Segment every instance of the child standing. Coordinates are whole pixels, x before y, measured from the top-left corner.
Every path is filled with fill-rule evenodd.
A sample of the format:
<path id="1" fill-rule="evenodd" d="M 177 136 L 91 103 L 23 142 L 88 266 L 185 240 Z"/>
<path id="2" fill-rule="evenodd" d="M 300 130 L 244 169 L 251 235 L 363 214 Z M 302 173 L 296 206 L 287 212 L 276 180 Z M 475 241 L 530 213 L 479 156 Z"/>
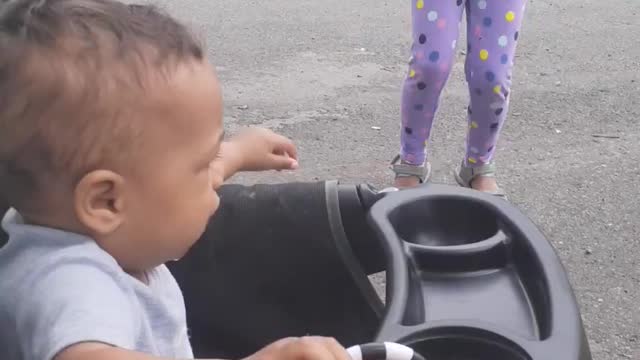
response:
<path id="1" fill-rule="evenodd" d="M 468 109 L 468 131 L 466 143 L 466 155 L 456 176 L 460 185 L 495 194 L 502 195 L 495 179 L 495 167 L 493 160 L 499 135 L 507 114 L 514 57 L 525 7 L 526 0 L 412 0 L 412 21 L 413 35 L 412 56 L 403 88 L 401 108 L 402 129 L 400 154 L 394 161 L 393 169 L 396 174 L 395 186 L 400 187 L 410 187 L 429 179 L 430 171 L 426 150 L 441 93 L 448 79 L 453 64 L 462 16 L 466 7 L 467 33 L 468 44 L 465 67 L 466 79 L 469 88 L 470 102 Z"/>
<path id="2" fill-rule="evenodd" d="M 297 167 L 293 143 L 266 130 L 253 130 L 223 142 L 222 99 L 219 84 L 204 51 L 183 25 L 150 6 L 127 4 L 111 0 L 0 0 L 0 195 L 11 207 L 2 224 L 9 235 L 9 241 L 0 251 L 0 358 L 4 360 L 115 360 L 192 358 L 183 298 L 179 287 L 164 263 L 182 257 L 200 236 L 220 204 L 216 191 L 224 179 L 241 170 L 291 169 Z M 256 360 L 349 360 L 348 354 L 334 339 L 310 338 L 280 340 L 250 357 Z"/>

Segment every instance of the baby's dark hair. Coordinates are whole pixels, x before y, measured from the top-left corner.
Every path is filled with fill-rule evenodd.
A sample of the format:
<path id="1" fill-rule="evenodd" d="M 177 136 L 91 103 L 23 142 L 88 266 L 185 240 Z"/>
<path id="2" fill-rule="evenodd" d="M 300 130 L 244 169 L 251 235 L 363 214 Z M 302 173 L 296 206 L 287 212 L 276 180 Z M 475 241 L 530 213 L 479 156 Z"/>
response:
<path id="1" fill-rule="evenodd" d="M 142 128 L 133 124 L 128 110 L 144 96 L 144 89 L 156 75 L 166 77 L 175 65 L 188 61 L 203 61 L 203 48 L 186 27 L 153 6 L 126 4 L 112 0 L 0 0 L 0 195 L 16 208 L 37 200 L 51 179 L 68 175 L 74 182 L 87 172 L 129 155 Z"/>

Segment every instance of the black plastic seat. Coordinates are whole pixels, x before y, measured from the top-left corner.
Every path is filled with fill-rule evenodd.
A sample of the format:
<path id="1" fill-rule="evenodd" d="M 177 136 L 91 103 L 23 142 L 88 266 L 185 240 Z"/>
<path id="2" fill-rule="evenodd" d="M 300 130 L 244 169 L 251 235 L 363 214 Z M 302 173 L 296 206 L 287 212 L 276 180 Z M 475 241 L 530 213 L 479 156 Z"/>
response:
<path id="1" fill-rule="evenodd" d="M 366 276 L 367 272 L 381 271 L 384 266 L 384 253 L 366 224 L 366 209 L 356 186 L 340 187 L 337 182 L 320 182 L 253 186 L 227 185 L 220 190 L 221 206 L 202 238 L 182 260 L 168 264 L 184 293 L 192 344 L 197 358 L 241 358 L 280 338 L 310 334 L 332 336 L 345 345 L 354 345 L 369 341 L 375 336 L 383 313 L 383 304 Z M 347 232 L 343 223 L 343 214 L 349 220 Z"/>

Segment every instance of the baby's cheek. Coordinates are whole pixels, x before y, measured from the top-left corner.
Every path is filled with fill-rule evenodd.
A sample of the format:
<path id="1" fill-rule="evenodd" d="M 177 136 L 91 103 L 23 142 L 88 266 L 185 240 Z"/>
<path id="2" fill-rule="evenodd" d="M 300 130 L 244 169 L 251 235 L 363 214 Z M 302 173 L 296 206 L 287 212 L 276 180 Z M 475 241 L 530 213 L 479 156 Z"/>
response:
<path id="1" fill-rule="evenodd" d="M 215 214 L 215 213 L 218 209 L 220 205 L 220 199 L 218 195 L 215 191 L 213 191 L 210 214 L 211 216 Z"/>
<path id="2" fill-rule="evenodd" d="M 211 166 L 209 172 L 209 179 L 207 186 L 204 190 L 203 199 L 201 200 L 206 201 L 208 212 L 209 217 L 214 214 L 218 208 L 220 204 L 220 199 L 218 195 L 216 190 L 222 186 L 224 179 L 222 174 L 217 167 Z"/>
<path id="3" fill-rule="evenodd" d="M 224 176 L 219 168 L 220 167 L 212 166 L 209 169 L 209 188 L 215 190 L 217 190 L 224 182 Z"/>

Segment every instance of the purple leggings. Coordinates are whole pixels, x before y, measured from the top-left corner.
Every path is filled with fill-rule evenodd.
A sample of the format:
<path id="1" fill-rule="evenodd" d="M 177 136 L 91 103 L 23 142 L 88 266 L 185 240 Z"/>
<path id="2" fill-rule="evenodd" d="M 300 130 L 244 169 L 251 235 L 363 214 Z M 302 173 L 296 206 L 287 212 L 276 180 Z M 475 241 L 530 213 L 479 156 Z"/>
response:
<path id="1" fill-rule="evenodd" d="M 507 114 L 514 56 L 520 28 L 525 9 L 526 0 L 412 0 L 413 43 L 409 71 L 403 86 L 401 110 L 402 123 L 401 146 L 401 157 L 404 162 L 415 165 L 422 165 L 426 159 L 426 148 L 439 102 L 440 95 L 448 78 L 455 58 L 456 44 L 463 12 L 466 8 L 468 40 L 465 70 L 470 96 L 465 164 L 472 167 L 486 164 L 492 160 L 499 134 Z"/>

